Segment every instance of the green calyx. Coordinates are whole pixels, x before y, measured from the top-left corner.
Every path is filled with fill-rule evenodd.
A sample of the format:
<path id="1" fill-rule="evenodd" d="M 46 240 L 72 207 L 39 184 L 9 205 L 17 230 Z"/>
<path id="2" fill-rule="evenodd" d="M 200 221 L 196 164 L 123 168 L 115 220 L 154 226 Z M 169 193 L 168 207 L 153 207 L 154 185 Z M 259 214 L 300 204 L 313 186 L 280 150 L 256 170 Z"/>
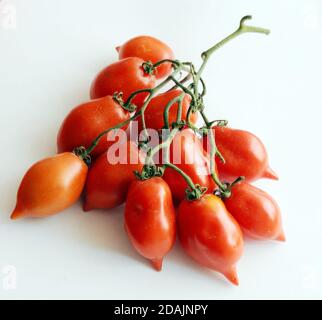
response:
<path id="1" fill-rule="evenodd" d="M 145 73 L 149 75 L 153 75 L 155 72 L 155 68 L 152 62 L 151 61 L 147 61 L 143 63 L 142 66 L 143 69 Z"/>
<path id="2" fill-rule="evenodd" d="M 172 123 L 172 127 L 173 129 L 178 128 L 179 130 L 183 128 L 186 124 L 186 121 L 184 120 L 179 120 L 177 121 Z"/>
<path id="3" fill-rule="evenodd" d="M 231 183 L 224 183 L 223 185 L 225 186 L 225 190 L 221 190 L 219 189 L 214 192 L 215 195 L 219 197 L 223 200 L 224 200 L 230 197 L 232 192 L 232 188 L 239 183 L 245 179 L 245 177 L 244 176 L 240 176 Z"/>
<path id="4" fill-rule="evenodd" d="M 81 146 L 76 148 L 72 151 L 72 152 L 77 156 L 84 161 L 87 166 L 90 166 L 91 162 L 91 158 L 87 151 L 85 147 Z"/>
<path id="5" fill-rule="evenodd" d="M 188 187 L 185 192 L 186 192 L 186 198 L 188 201 L 192 201 L 200 199 L 205 193 L 207 190 L 207 188 L 205 187 L 199 186 L 201 185 L 196 184 L 194 188 Z"/>
<path id="6" fill-rule="evenodd" d="M 193 113 L 200 112 L 204 109 L 205 105 L 204 107 L 203 97 L 200 95 L 199 95 L 194 99 L 192 100 L 191 104 L 191 108 Z"/>
<path id="7" fill-rule="evenodd" d="M 130 101 L 128 101 L 124 102 L 123 97 L 123 92 L 115 92 L 113 95 L 113 100 L 119 104 L 122 108 L 131 113 L 135 111 L 137 108 L 137 106 Z"/>
<path id="8" fill-rule="evenodd" d="M 134 171 L 135 176 L 140 180 L 146 180 L 150 179 L 154 177 L 162 177 L 164 172 L 164 168 L 163 167 L 159 167 L 153 164 L 149 165 L 145 164 L 147 165 L 144 165 L 142 170 L 140 171 L 142 172 L 136 171 Z"/>

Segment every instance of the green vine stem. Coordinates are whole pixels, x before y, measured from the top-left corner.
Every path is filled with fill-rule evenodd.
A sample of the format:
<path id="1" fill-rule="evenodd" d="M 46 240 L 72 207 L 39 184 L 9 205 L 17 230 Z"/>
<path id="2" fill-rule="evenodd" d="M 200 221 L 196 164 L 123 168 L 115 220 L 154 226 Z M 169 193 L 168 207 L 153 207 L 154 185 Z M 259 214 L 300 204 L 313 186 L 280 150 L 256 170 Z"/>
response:
<path id="1" fill-rule="evenodd" d="M 194 93 L 198 98 L 200 104 L 201 105 L 197 106 L 209 132 L 210 148 L 210 168 L 212 177 L 215 182 L 219 188 L 221 193 L 223 197 L 228 197 L 230 194 L 230 188 L 226 185 L 221 182 L 218 177 L 215 171 L 215 155 L 219 156 L 223 162 L 224 160 L 220 152 L 216 147 L 215 140 L 212 128 L 213 123 L 208 120 L 204 112 L 204 108 L 202 99 L 206 92 L 206 87 L 204 82 L 201 78 L 201 75 L 205 68 L 209 59 L 214 52 L 223 46 L 231 40 L 245 33 L 260 33 L 268 35 L 271 32 L 267 29 L 259 27 L 245 25 L 245 21 L 252 19 L 252 16 L 248 15 L 243 17 L 240 21 L 238 29 L 228 36 L 204 52 L 203 52 L 201 56 L 203 61 L 197 73 L 193 76 L 194 82 Z M 200 81 L 203 87 L 202 95 L 199 94 L 198 86 Z M 187 119 L 188 123 L 190 114 L 188 111 Z"/>
<path id="2" fill-rule="evenodd" d="M 185 180 L 188 186 L 187 190 L 186 188 L 186 193 L 187 199 L 191 201 L 199 199 L 207 190 L 207 188 L 199 185 L 195 185 L 190 177 L 185 172 L 175 165 L 169 162 L 165 162 L 163 166 L 166 170 L 166 168 L 170 168 L 174 170 L 182 176 Z"/>
<path id="3" fill-rule="evenodd" d="M 173 128 L 175 129 L 171 130 L 167 137 L 163 142 L 151 149 L 148 155 L 148 157 L 152 158 L 154 155 L 162 149 L 166 148 L 166 150 L 168 150 L 170 146 L 172 141 L 177 133 L 178 133 L 179 129 L 180 128 Z"/>
<path id="4" fill-rule="evenodd" d="M 176 74 L 180 71 L 183 66 L 181 63 L 180 63 L 170 76 L 169 76 L 162 82 L 158 85 L 152 89 L 149 89 L 149 95 L 145 102 L 144 103 L 141 109 L 141 114 L 143 133 L 144 137 L 147 138 L 148 136 L 145 119 L 145 111 L 148 105 L 152 99 L 160 89 L 161 89 L 167 84 L 172 81 L 172 80 Z M 130 95 L 131 99 L 133 99 L 134 98 L 136 94 L 141 93 L 137 91 Z M 127 100 L 126 105 L 128 102 Z"/>
<path id="5" fill-rule="evenodd" d="M 228 184 L 227 182 L 226 187 L 226 191 L 227 192 L 223 193 L 219 190 L 217 190 L 213 193 L 222 199 L 223 201 L 231 196 L 231 191 L 234 186 L 244 180 L 246 178 L 243 176 L 239 176 L 239 177 L 235 179 L 232 183 Z"/>
<path id="6" fill-rule="evenodd" d="M 176 122 L 179 123 L 180 120 L 181 122 L 182 107 L 182 103 L 185 95 L 184 91 L 183 93 L 175 97 L 168 102 L 164 110 L 163 116 L 164 122 L 164 127 L 165 129 L 169 129 L 170 128 L 169 121 L 169 112 L 171 107 L 178 103 L 177 118 Z"/>
<path id="7" fill-rule="evenodd" d="M 190 128 L 196 132 L 200 131 L 199 130 L 199 128 L 194 125 L 191 121 L 191 115 L 194 111 L 193 112 L 193 108 L 194 107 L 190 106 L 187 113 L 186 118 L 186 122 L 189 128 Z"/>
<path id="8" fill-rule="evenodd" d="M 186 182 L 188 187 L 186 191 L 187 198 L 190 200 L 198 199 L 206 192 L 207 188 L 196 185 L 194 183 L 190 176 L 186 174 L 183 170 L 178 167 L 170 162 L 170 157 L 169 152 L 170 146 L 174 138 L 180 129 L 178 128 L 173 128 L 170 132 L 165 140 L 161 143 L 148 151 L 144 166 L 141 173 L 135 171 L 135 175 L 140 179 L 143 180 L 151 178 L 154 176 L 161 176 L 166 168 L 170 168 L 174 170 L 182 176 Z M 154 163 L 153 158 L 158 152 L 163 149 L 165 154 L 163 163 L 162 167 L 158 168 Z"/>
<path id="9" fill-rule="evenodd" d="M 126 120 L 120 123 L 119 123 L 113 127 L 111 127 L 106 130 L 102 132 L 95 138 L 90 146 L 85 150 L 85 154 L 88 155 L 93 151 L 98 144 L 100 140 L 103 136 L 107 134 L 113 130 L 122 128 L 123 127 L 136 119 L 140 116 L 141 116 L 142 112 L 143 111 L 139 110 L 133 116 Z"/>
<path id="10" fill-rule="evenodd" d="M 182 90 L 183 91 L 191 96 L 192 100 L 192 103 L 195 104 L 196 104 L 196 97 L 194 93 L 188 88 L 190 87 L 186 87 L 180 82 L 171 75 L 171 77 L 170 75 L 172 81 L 177 85 L 177 87 L 181 88 Z"/>
<path id="11" fill-rule="evenodd" d="M 176 67 L 180 67 L 182 63 L 180 62 L 181 61 L 168 59 L 164 59 L 159 61 L 154 64 L 153 65 L 154 70 L 156 68 L 162 64 L 167 63 L 171 63 L 175 70 Z"/>
<path id="12" fill-rule="evenodd" d="M 171 79 L 169 76 L 168 78 L 153 89 L 151 91 L 148 97 L 144 103 L 141 109 L 142 113 L 141 117 L 142 121 L 143 134 L 144 138 L 147 138 L 148 136 L 145 119 L 145 111 L 148 105 L 152 99 L 160 89 L 162 89 L 165 85 L 171 81 Z M 179 69 L 178 69 L 173 72 L 173 73 L 177 73 Z"/>
<path id="13" fill-rule="evenodd" d="M 142 93 L 146 93 L 151 94 L 151 93 L 153 89 L 141 89 L 136 91 L 132 93 L 131 93 L 127 100 L 124 103 L 123 101 L 123 106 L 126 110 L 129 109 L 132 104 L 132 100 L 139 94 Z M 118 103 L 122 105 L 122 101 L 118 100 L 116 100 Z M 120 93 L 116 94 L 119 95 L 120 95 Z M 121 95 L 123 95 L 122 93 Z"/>
<path id="14" fill-rule="evenodd" d="M 205 115 L 204 111 L 200 111 L 200 113 L 204 121 L 209 132 L 208 131 L 208 135 L 210 138 L 210 150 L 209 154 L 210 160 L 210 169 L 211 175 L 216 184 L 219 188 L 222 193 L 225 193 L 227 190 L 226 186 L 220 180 L 217 175 L 215 168 L 215 157 L 217 148 L 215 142 L 215 140 L 211 124 L 208 120 L 206 115 Z"/>
<path id="15" fill-rule="evenodd" d="M 185 96 L 186 95 L 182 94 L 179 96 L 178 107 L 176 121 L 177 124 L 182 124 L 186 121 L 182 120 L 182 116 L 183 102 Z"/>
<path id="16" fill-rule="evenodd" d="M 192 78 L 192 77 L 191 73 L 188 73 L 181 81 L 180 79 L 180 83 L 183 85 L 187 82 L 191 80 Z M 176 84 L 169 89 L 166 91 L 168 92 L 172 91 L 178 88 L 178 87 Z"/>
<path id="17" fill-rule="evenodd" d="M 197 85 L 200 79 L 202 73 L 209 59 L 214 52 L 223 46 L 231 40 L 245 33 L 259 33 L 267 35 L 270 33 L 270 30 L 264 28 L 253 26 L 249 26 L 245 24 L 246 21 L 252 19 L 252 15 L 248 15 L 243 17 L 240 21 L 240 23 L 238 29 L 228 36 L 207 50 L 207 51 L 203 52 L 201 56 L 202 56 L 203 62 L 201 66 L 196 75 L 196 78 L 195 85 Z"/>
<path id="18" fill-rule="evenodd" d="M 207 188 L 196 185 L 194 183 L 190 176 L 186 174 L 183 170 L 178 167 L 170 162 L 170 151 L 169 153 L 171 143 L 175 136 L 178 132 L 180 128 L 174 128 L 170 133 L 165 142 L 154 148 L 156 149 L 151 152 L 152 155 L 155 151 L 156 152 L 162 148 L 165 149 L 165 153 L 163 167 L 164 169 L 169 168 L 173 169 L 174 170 L 182 176 L 186 182 L 188 186 L 186 193 L 189 200 L 193 200 L 198 199 L 206 192 Z M 161 147 L 160 149 L 159 147 L 160 145 Z"/>

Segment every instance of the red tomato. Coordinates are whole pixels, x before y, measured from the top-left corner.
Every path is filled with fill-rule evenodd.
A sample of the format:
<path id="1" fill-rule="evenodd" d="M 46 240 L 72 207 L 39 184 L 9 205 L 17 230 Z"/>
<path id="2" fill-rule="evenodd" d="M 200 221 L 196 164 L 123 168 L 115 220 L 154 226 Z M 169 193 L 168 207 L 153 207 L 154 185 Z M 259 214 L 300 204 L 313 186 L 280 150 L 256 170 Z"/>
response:
<path id="1" fill-rule="evenodd" d="M 175 241 L 176 226 L 175 225 L 175 210 L 172 201 L 171 193 L 169 188 L 162 178 L 154 177 L 150 179 L 142 181 L 137 180 L 132 183 L 127 198 L 125 212 L 125 228 L 134 247 L 141 255 L 150 260 L 155 269 L 159 271 L 162 267 L 162 262 L 164 257 L 171 249 Z"/>
<path id="2" fill-rule="evenodd" d="M 96 77 L 92 83 L 90 93 L 91 98 L 94 99 L 108 95 L 112 95 L 116 92 L 123 92 L 123 99 L 126 101 L 130 94 L 138 90 L 145 89 L 152 89 L 155 85 L 155 76 L 145 72 L 142 66 L 144 60 L 135 57 L 131 57 L 119 61 L 112 64 L 103 69 Z M 141 106 L 149 93 L 140 93 L 131 101 L 138 106 Z"/>
<path id="3" fill-rule="evenodd" d="M 84 210 L 87 211 L 98 208 L 113 208 L 121 204 L 125 201 L 128 190 L 132 181 L 136 179 L 133 171 L 141 171 L 144 163 L 144 158 L 142 153 L 140 153 L 134 142 L 127 142 L 124 151 L 120 152 L 119 159 L 119 163 L 113 164 L 108 157 L 108 152 L 103 153 L 92 165 L 89 171 L 85 190 L 85 197 Z"/>
<path id="4" fill-rule="evenodd" d="M 250 182 L 262 178 L 278 179 L 277 175 L 273 172 L 268 163 L 268 156 L 265 148 L 262 142 L 254 135 L 246 131 L 233 129 L 226 127 L 217 126 L 213 129 L 215 136 L 216 144 L 219 150 L 225 159 L 225 163 L 223 163 L 216 157 L 217 166 L 221 179 L 226 181 L 231 182 L 240 176 L 244 176 L 246 181 Z M 204 147 L 207 148 L 207 137 L 204 137 Z"/>
<path id="5" fill-rule="evenodd" d="M 66 152 L 40 161 L 34 164 L 27 172 L 23 178 L 17 194 L 17 201 L 16 206 L 11 216 L 12 220 L 24 217 L 45 217 L 61 211 L 76 202 L 80 196 L 84 186 L 88 169 L 85 163 L 79 157 L 72 153 Z"/>
<path id="6" fill-rule="evenodd" d="M 164 120 L 163 116 L 164 110 L 168 103 L 173 99 L 182 94 L 182 90 L 172 90 L 161 94 L 153 98 L 152 98 L 145 111 L 145 119 L 146 127 L 158 130 L 164 128 Z M 190 95 L 186 94 L 183 100 L 182 105 L 182 111 L 181 115 L 183 121 L 186 119 L 187 113 L 190 105 L 191 99 Z M 178 108 L 178 102 L 172 105 L 169 111 L 169 125 L 176 121 Z M 190 119 L 192 123 L 196 123 L 198 117 L 198 113 L 191 113 Z M 142 130 L 142 119 L 140 118 L 138 119 L 139 125 L 139 130 Z"/>
<path id="7" fill-rule="evenodd" d="M 241 182 L 233 186 L 231 192 L 231 197 L 225 200 L 225 204 L 227 209 L 234 217 L 240 225 L 245 233 L 251 237 L 257 239 L 267 239 L 285 241 L 285 237 L 282 228 L 282 224 L 280 210 L 275 200 L 267 193 L 245 182 Z"/>
<path id="8" fill-rule="evenodd" d="M 80 105 L 74 108 L 67 116 L 61 126 L 57 138 L 57 146 L 58 152 L 72 151 L 76 147 L 83 146 L 87 148 L 91 145 L 94 139 L 103 131 L 116 125 L 121 122 L 128 120 L 131 114 L 125 110 L 110 96 L 106 96 Z M 91 154 L 94 158 L 104 152 L 111 145 L 105 136 L 101 138 L 99 143 Z M 126 129 L 126 125 L 123 129 Z"/>
<path id="9" fill-rule="evenodd" d="M 169 46 L 157 39 L 153 37 L 149 36 L 139 36 L 129 40 L 121 46 L 116 48 L 119 54 L 119 59 L 122 59 L 130 57 L 138 57 L 146 61 L 150 61 L 153 63 L 166 59 L 174 60 L 174 54 L 172 50 Z M 171 73 L 172 68 L 171 63 L 165 63 L 157 67 L 155 75 L 157 79 L 163 78 Z"/>
<path id="10" fill-rule="evenodd" d="M 200 141 L 191 129 L 182 129 L 175 137 L 170 147 L 170 161 L 190 176 L 194 184 L 198 184 L 203 187 L 207 187 L 208 193 L 212 193 L 216 186 L 210 174 L 209 157 L 205 150 L 204 150 Z M 180 201 L 185 199 L 187 184 L 183 177 L 173 169 L 169 168 L 165 170 L 163 177 L 168 184 L 171 190 L 173 196 L 176 201 Z"/>
<path id="11" fill-rule="evenodd" d="M 234 284 L 238 286 L 238 280 L 236 270 L 236 263 L 241 257 L 243 250 L 243 239 L 242 232 L 238 224 L 226 209 L 224 204 L 221 199 L 213 195 L 205 195 L 198 200 L 192 201 L 185 200 L 179 205 L 178 222 L 179 238 L 182 246 L 188 255 L 202 265 L 221 273 L 230 281 Z"/>

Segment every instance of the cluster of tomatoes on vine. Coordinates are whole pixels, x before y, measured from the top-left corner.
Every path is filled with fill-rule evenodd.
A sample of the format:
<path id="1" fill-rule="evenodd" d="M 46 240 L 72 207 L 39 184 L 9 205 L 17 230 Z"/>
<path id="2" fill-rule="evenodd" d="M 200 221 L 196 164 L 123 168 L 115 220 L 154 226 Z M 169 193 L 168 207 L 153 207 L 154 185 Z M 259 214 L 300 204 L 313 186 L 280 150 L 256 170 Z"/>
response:
<path id="1" fill-rule="evenodd" d="M 27 217 L 45 217 L 59 212 L 75 203 L 84 194 L 84 211 L 96 209 L 112 209 L 126 202 L 124 219 L 125 229 L 135 249 L 144 257 L 150 260 L 156 270 L 161 270 L 163 259 L 173 246 L 177 235 L 185 252 L 200 264 L 221 273 L 234 284 L 238 284 L 236 264 L 243 252 L 244 234 L 256 239 L 285 240 L 282 226 L 280 209 L 272 197 L 249 183 L 261 178 L 277 179 L 276 175 L 269 166 L 266 149 L 260 139 L 248 132 L 229 128 L 226 121 L 208 121 L 204 99 L 206 88 L 202 73 L 211 55 L 228 41 L 244 33 L 251 32 L 269 34 L 267 29 L 246 25 L 245 21 L 252 17 L 246 16 L 241 21 L 237 30 L 202 54 L 202 63 L 198 71 L 192 63 L 176 60 L 170 47 L 156 38 L 145 36 L 136 37 L 117 48 L 120 60 L 103 69 L 95 78 L 90 89 L 91 100 L 72 109 L 61 125 L 57 140 L 58 154 L 35 163 L 25 174 L 18 190 L 16 207 L 11 215 L 12 219 Z M 134 139 L 126 139 L 123 144 L 125 150 L 117 163 L 110 163 L 108 154 L 114 144 L 107 138 L 117 130 L 126 130 L 136 120 L 141 134 Z M 150 128 L 162 133 L 163 139 L 151 145 L 148 132 Z M 202 118 L 204 125 L 197 128 L 198 117 Z M 179 153 L 181 161 L 173 161 Z M 134 162 L 127 161 L 134 158 Z"/>

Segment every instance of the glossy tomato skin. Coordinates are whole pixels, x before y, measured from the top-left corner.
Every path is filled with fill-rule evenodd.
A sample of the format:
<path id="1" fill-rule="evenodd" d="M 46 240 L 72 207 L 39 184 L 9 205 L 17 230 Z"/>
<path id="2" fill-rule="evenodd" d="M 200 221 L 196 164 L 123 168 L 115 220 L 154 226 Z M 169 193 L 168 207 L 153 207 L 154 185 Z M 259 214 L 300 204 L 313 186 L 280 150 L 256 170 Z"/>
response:
<path id="1" fill-rule="evenodd" d="M 128 141 L 125 146 L 126 152 L 120 152 L 119 163 L 114 163 L 108 159 L 108 152 L 105 152 L 92 163 L 87 178 L 85 190 L 85 200 L 83 208 L 87 211 L 94 209 L 110 209 L 122 204 L 126 200 L 127 193 L 132 181 L 137 180 L 133 172 L 136 171 L 141 171 L 144 163 L 144 156 L 138 149 L 134 142 Z"/>
<path id="2" fill-rule="evenodd" d="M 247 235 L 258 240 L 277 240 L 284 241 L 285 239 L 284 233 L 282 227 L 281 213 L 278 205 L 274 199 L 268 194 L 260 189 L 245 182 L 241 182 L 241 183 L 234 185 L 231 191 L 231 197 L 225 200 L 225 204 L 227 209 L 234 217 Z"/>
<path id="3" fill-rule="evenodd" d="M 91 99 L 99 98 L 108 95 L 112 95 L 116 92 L 123 92 L 123 99 L 126 101 L 130 94 L 138 90 L 145 89 L 149 89 L 155 87 L 155 76 L 147 74 L 143 69 L 142 65 L 145 61 L 136 57 L 130 57 L 111 64 L 102 70 L 96 77 L 92 83 L 90 91 L 90 95 Z M 142 105 L 148 94 L 149 93 L 140 93 L 131 101 L 139 107 Z"/>
<path id="4" fill-rule="evenodd" d="M 80 105 L 76 107 L 67 115 L 62 124 L 58 133 L 57 140 L 57 148 L 59 153 L 68 151 L 72 151 L 75 147 L 83 146 L 87 148 L 91 145 L 94 139 L 103 131 L 116 125 L 121 122 L 128 120 L 130 116 L 129 112 L 125 110 L 110 96 L 107 96 L 102 98 L 96 99 Z M 100 139 L 99 143 L 93 151 L 92 150 L 91 156 L 95 158 L 107 149 L 112 143 L 107 141 L 107 136 L 105 136 Z M 124 126 L 124 131 L 128 126 Z"/>
<path id="5" fill-rule="evenodd" d="M 174 244 L 176 231 L 175 214 L 175 210 L 172 201 L 171 191 L 163 179 L 158 177 L 154 177 L 148 180 L 142 181 L 137 180 L 132 183 L 127 198 L 125 212 L 125 228 L 134 248 L 144 257 L 150 260 L 156 270 L 161 270 L 163 258 L 170 251 Z"/>
<path id="6" fill-rule="evenodd" d="M 17 195 L 17 201 L 16 206 L 11 216 L 12 220 L 24 217 L 45 217 L 56 213 L 70 206 L 77 201 L 80 196 L 84 186 L 88 169 L 85 163 L 79 157 L 72 153 L 66 152 L 42 160 L 36 163 L 27 171 L 22 180 Z"/>
<path id="7" fill-rule="evenodd" d="M 216 185 L 211 177 L 209 161 L 209 157 L 206 151 L 203 149 L 202 144 L 191 129 L 186 128 L 180 131 L 175 137 L 170 147 L 170 161 L 190 176 L 194 184 L 198 184 L 203 187 L 206 187 L 208 193 L 212 193 L 216 187 Z M 171 190 L 173 196 L 176 201 L 179 202 L 185 199 L 186 194 L 187 184 L 183 177 L 173 169 L 169 168 L 165 170 L 163 177 L 168 184 Z"/>
<path id="8" fill-rule="evenodd" d="M 145 111 L 145 119 L 146 127 L 158 130 L 162 129 L 164 126 L 164 120 L 163 115 L 165 108 L 170 101 L 182 94 L 182 90 L 172 90 L 161 94 L 151 99 Z M 187 115 L 191 100 L 190 95 L 186 94 L 184 97 L 182 104 L 182 111 L 181 116 L 182 120 L 185 120 Z M 178 102 L 172 105 L 169 111 L 169 125 L 176 121 L 178 108 Z M 194 125 L 197 121 L 198 117 L 198 113 L 191 113 L 190 120 Z M 139 126 L 139 130 L 142 131 L 142 120 L 140 117 L 138 120 Z"/>
<path id="9" fill-rule="evenodd" d="M 200 264 L 221 273 L 230 281 L 234 284 L 238 286 L 238 280 L 236 270 L 236 264 L 243 252 L 243 238 L 241 229 L 236 221 L 226 209 L 224 204 L 221 199 L 213 195 L 207 194 L 198 200 L 192 201 L 185 200 L 179 205 L 178 220 L 178 229 L 180 242 L 186 253 Z"/>
<path id="10" fill-rule="evenodd" d="M 249 182 L 262 178 L 278 179 L 277 175 L 272 170 L 269 166 L 267 152 L 263 144 L 258 137 L 247 131 L 234 129 L 228 127 L 216 126 L 214 129 L 216 143 L 219 150 L 225 159 L 225 163 L 223 163 L 216 157 L 217 166 L 221 179 L 225 181 L 231 182 L 240 176 L 244 176 L 246 181 Z M 205 149 L 207 146 L 207 137 L 204 138 L 203 144 Z"/>
<path id="11" fill-rule="evenodd" d="M 122 46 L 116 47 L 119 54 L 119 59 L 122 59 L 130 57 L 138 57 L 146 61 L 150 61 L 153 63 L 166 59 L 174 60 L 174 54 L 172 50 L 168 45 L 157 39 L 153 37 L 149 36 L 139 36 L 126 41 Z M 172 68 L 171 63 L 167 63 L 159 65 L 156 70 L 155 74 L 157 79 L 163 78 L 171 73 Z"/>

